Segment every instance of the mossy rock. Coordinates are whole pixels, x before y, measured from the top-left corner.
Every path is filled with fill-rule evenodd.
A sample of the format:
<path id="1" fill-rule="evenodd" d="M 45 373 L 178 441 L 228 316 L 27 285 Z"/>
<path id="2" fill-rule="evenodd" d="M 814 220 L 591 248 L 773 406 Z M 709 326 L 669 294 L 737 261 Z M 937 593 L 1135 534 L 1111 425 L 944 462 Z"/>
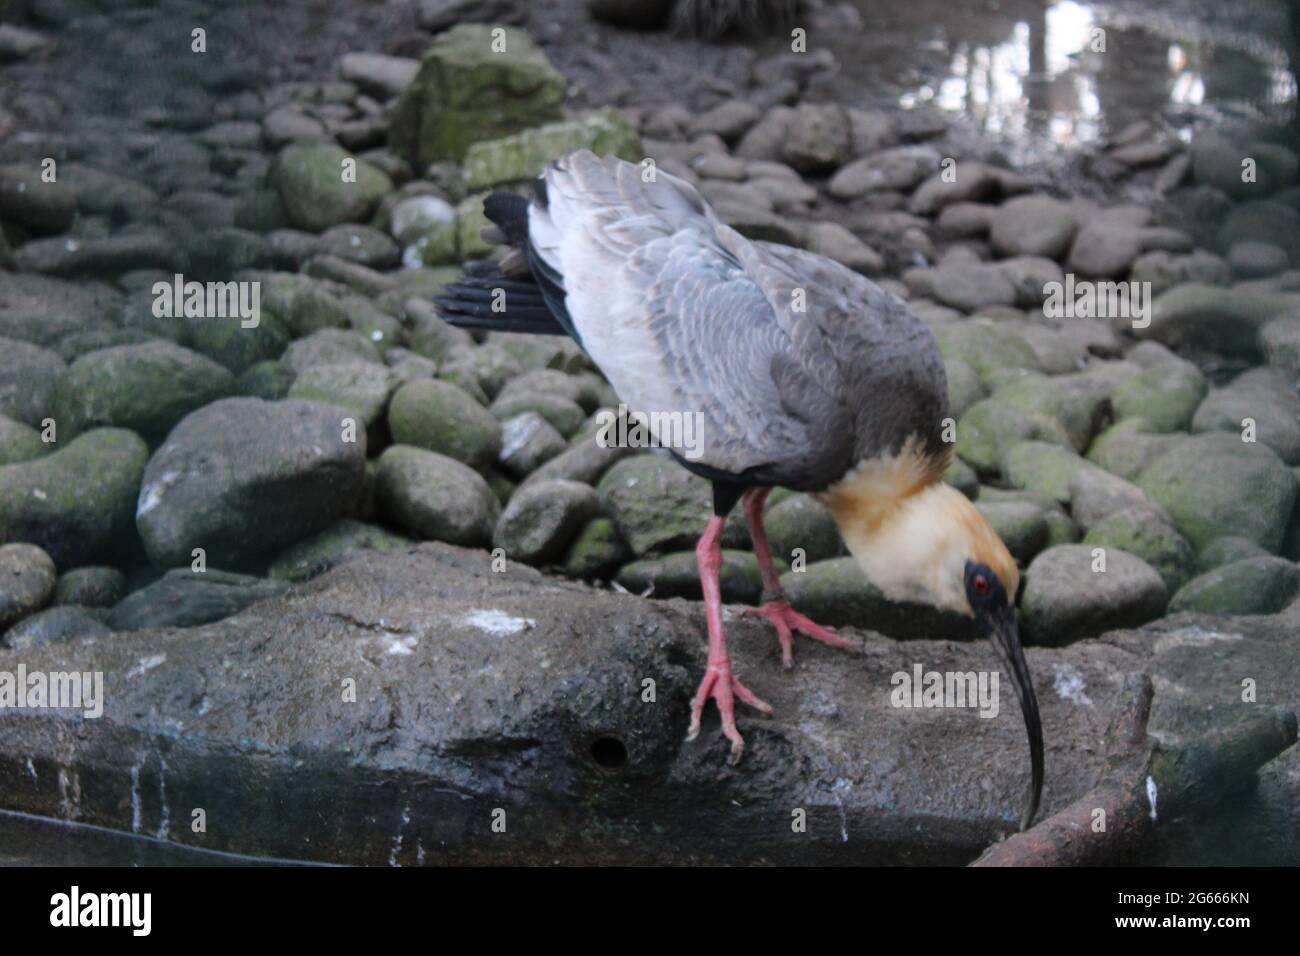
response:
<path id="1" fill-rule="evenodd" d="M 1220 566 L 1189 581 L 1176 593 L 1170 603 L 1169 612 L 1186 611 L 1228 615 L 1274 614 L 1288 606 L 1300 591 L 1300 567 L 1280 557 L 1264 556 L 1242 559 Z"/>
<path id="2" fill-rule="evenodd" d="M 651 596 L 658 598 L 680 597 L 698 600 L 702 598 L 702 593 L 696 557 L 693 551 L 670 554 L 660 557 L 635 561 L 624 566 L 619 572 L 617 578 L 619 584 L 638 595 L 652 588 Z M 756 604 L 762 592 L 762 580 L 756 558 L 752 553 L 723 549 L 719 576 L 720 589 L 723 602 Z M 786 569 L 784 562 L 777 561 L 778 572 Z"/>
<path id="3" fill-rule="evenodd" d="M 388 423 L 395 442 L 438 452 L 481 470 L 494 463 L 502 449 L 502 432 L 500 423 L 468 393 L 451 383 L 432 379 L 420 379 L 406 383 L 394 394 L 389 407 Z"/>
<path id="4" fill-rule="evenodd" d="M 562 119 L 565 90 L 564 79 L 523 30 L 505 27 L 499 35 L 489 24 L 461 24 L 438 36 L 425 54 L 416 77 L 398 101 L 389 128 L 389 146 L 419 170 L 442 159 L 462 163 L 471 145 L 479 141 L 499 138 L 539 124 Z"/>
<path id="5" fill-rule="evenodd" d="M 307 232 L 318 233 L 341 223 L 363 223 L 367 221 L 382 198 L 394 189 L 393 181 L 380 169 L 335 145 L 323 143 L 300 143 L 286 146 L 275 159 L 267 178 L 276 188 L 292 225 Z"/>
<path id="6" fill-rule="evenodd" d="M 639 135 L 616 110 L 606 109 L 578 118 L 565 120 L 525 130 L 499 139 L 483 140 L 470 146 L 465 156 L 464 171 L 466 185 L 471 191 L 533 179 L 548 164 L 571 150 L 585 148 L 600 156 L 614 156 L 636 163 L 643 157 Z"/>

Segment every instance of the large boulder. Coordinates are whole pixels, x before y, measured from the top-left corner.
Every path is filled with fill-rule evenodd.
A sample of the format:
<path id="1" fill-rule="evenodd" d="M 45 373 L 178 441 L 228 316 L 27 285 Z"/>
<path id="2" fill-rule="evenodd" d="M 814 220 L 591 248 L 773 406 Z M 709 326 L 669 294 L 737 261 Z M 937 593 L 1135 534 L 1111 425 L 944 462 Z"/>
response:
<path id="1" fill-rule="evenodd" d="M 195 848 L 283 858 L 370 865 L 571 863 L 963 864 L 1014 827 L 1029 774 L 1024 729 L 1009 679 L 1002 678 L 997 716 L 987 720 L 977 709 L 891 707 L 898 674 L 987 672 L 999 666 L 987 643 L 923 638 L 902 643 L 856 629 L 869 653 L 856 657 L 800 639 L 794 672 L 782 672 L 770 622 L 732 617 L 727 626 L 736 674 L 777 712 L 774 721 L 736 710 L 747 747 L 741 764 L 730 768 L 712 704 L 696 742 L 683 740 L 692 697 L 706 662 L 702 607 L 681 600 L 649 601 L 557 581 L 519 564 L 495 573 L 490 554 L 424 544 L 408 552 L 366 555 L 289 595 L 260 602 L 233 618 L 200 628 L 151 630 L 29 649 L 21 657 L 29 672 L 98 670 L 114 676 L 101 720 L 85 720 L 79 711 L 0 708 L 0 772 L 7 810 L 162 836 L 173 855 Z M 1157 687 L 1148 729 L 1168 746 L 1259 711 L 1224 691 L 1224 675 L 1260 675 L 1261 701 L 1295 710 L 1300 679 L 1296 616 L 1222 620 L 1195 615 L 1065 648 L 1028 648 L 1049 753 L 1042 818 L 1087 794 L 1106 771 L 1101 739 L 1124 703 L 1124 674 L 1144 670 Z M 1162 825 L 1137 861 L 1295 866 L 1300 862 L 1296 750 L 1263 767 L 1249 799 L 1232 800 L 1195 819 L 1192 832 Z M 203 806 L 210 826 L 196 831 L 176 809 Z M 0 649 L 0 667 L 13 671 L 15 655 Z M 79 798 L 69 804 L 67 780 L 79 781 Z M 17 842 L 9 854 L 40 859 Z M 807 828 L 788 825 L 800 809 Z"/>
<path id="2" fill-rule="evenodd" d="M 683 550 L 692 547 L 703 531 L 711 512 L 708 484 L 665 456 L 642 454 L 619 461 L 608 470 L 597 486 L 602 512 L 612 517 L 620 533 L 639 557 L 653 551 Z"/>
<path id="3" fill-rule="evenodd" d="M 182 419 L 149 461 L 138 500 L 136 522 L 150 559 L 161 568 L 190 565 L 194 548 L 203 548 L 209 565 L 225 568 L 256 566 L 286 545 L 328 526 L 355 505 L 362 488 L 366 450 L 365 426 L 339 407 L 298 400 L 268 402 L 254 398 L 229 398 L 211 404 Z"/>
<path id="4" fill-rule="evenodd" d="M 495 37 L 492 26 L 464 23 L 437 37 L 423 58 L 417 76 L 398 101 L 389 130 L 389 146 L 419 169 L 442 159 L 462 163 L 471 144 L 504 136 L 547 122 L 563 118 L 564 79 L 524 31 L 508 28 Z"/>

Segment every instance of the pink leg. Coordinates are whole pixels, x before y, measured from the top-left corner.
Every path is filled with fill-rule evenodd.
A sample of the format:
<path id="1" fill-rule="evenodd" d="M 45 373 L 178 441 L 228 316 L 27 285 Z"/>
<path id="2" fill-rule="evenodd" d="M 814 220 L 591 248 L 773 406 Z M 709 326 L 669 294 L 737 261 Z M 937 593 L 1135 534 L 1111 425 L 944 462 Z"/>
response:
<path id="1" fill-rule="evenodd" d="M 706 672 L 693 700 L 687 740 L 694 740 L 699 732 L 703 707 L 710 696 L 716 701 L 721 718 L 723 733 L 731 743 L 730 763 L 735 764 L 743 752 L 744 742 L 735 724 L 734 702 L 736 698 L 766 714 L 771 714 L 771 708 L 745 687 L 731 672 L 731 665 L 723 630 L 719 577 L 721 561 L 721 538 L 724 522 L 722 517 L 715 515 L 711 518 L 695 550 L 706 608 L 706 616 L 709 639 L 709 654 Z"/>
<path id="2" fill-rule="evenodd" d="M 793 667 L 793 631 L 797 631 L 832 647 L 859 652 L 859 645 L 841 637 L 832 630 L 817 624 L 793 609 L 786 598 L 773 562 L 762 518 L 764 503 L 771 489 L 766 486 L 747 489 L 741 499 L 756 557 L 760 567 L 764 589 L 761 607 L 747 610 L 744 614 L 768 617 L 775 625 L 781 648 L 783 665 L 788 669 Z"/>

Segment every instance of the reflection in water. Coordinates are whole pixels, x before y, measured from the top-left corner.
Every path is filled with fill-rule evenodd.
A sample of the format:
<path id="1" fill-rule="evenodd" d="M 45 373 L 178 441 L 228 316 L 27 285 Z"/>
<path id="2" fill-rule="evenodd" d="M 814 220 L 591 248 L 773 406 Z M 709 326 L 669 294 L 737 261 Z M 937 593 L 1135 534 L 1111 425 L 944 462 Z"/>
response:
<path id="1" fill-rule="evenodd" d="M 940 50 L 948 57 L 939 77 L 920 82 L 898 97 L 906 108 L 927 103 L 968 116 L 982 132 L 1015 141 L 1074 145 L 1093 141 L 1133 121 L 1163 114 L 1185 130 L 1197 113 L 1207 111 L 1286 118 L 1296 107 L 1296 83 L 1283 48 L 1252 38 L 1231 44 L 1178 35 L 1178 24 L 1140 24 L 1105 18 L 1095 5 L 1067 0 L 1026 4 L 1013 2 L 975 17 L 942 18 L 923 27 L 932 33 L 927 47 Z"/>

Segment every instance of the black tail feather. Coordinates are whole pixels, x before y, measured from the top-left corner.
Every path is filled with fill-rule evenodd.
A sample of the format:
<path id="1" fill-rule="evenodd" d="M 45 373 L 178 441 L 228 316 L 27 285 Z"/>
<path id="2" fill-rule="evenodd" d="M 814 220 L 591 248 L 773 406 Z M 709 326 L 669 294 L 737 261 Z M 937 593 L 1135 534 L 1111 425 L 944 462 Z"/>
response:
<path id="1" fill-rule="evenodd" d="M 538 286 L 529 280 L 506 277 L 497 272 L 489 275 L 467 275 L 446 287 L 443 294 L 433 299 L 443 319 L 457 327 L 538 334 L 565 335 L 566 331 L 553 315 Z"/>

